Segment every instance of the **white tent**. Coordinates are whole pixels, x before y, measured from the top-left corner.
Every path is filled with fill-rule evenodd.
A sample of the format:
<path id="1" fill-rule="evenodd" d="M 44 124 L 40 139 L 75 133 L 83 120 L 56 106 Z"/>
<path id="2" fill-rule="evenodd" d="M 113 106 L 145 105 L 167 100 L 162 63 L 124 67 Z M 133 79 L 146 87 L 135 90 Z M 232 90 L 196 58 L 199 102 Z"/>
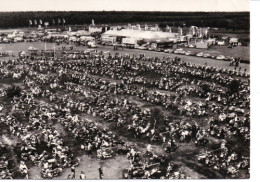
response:
<path id="1" fill-rule="evenodd" d="M 110 30 L 104 33 L 103 35 L 106 36 L 119 36 L 133 38 L 139 39 L 156 40 L 166 40 L 176 38 L 178 35 L 179 34 L 167 32 L 153 31 L 134 30 L 127 29 L 123 29 L 121 30 Z"/>

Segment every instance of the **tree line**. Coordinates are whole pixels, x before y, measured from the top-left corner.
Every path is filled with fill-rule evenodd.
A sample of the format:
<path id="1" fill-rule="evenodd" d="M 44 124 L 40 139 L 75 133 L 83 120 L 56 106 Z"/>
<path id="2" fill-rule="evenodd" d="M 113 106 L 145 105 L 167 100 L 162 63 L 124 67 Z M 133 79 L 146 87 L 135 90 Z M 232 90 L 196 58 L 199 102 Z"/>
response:
<path id="1" fill-rule="evenodd" d="M 135 12 L 113 11 L 85 12 L 78 12 L 74 11 L 64 12 L 47 12 L 0 12 L 0 28 L 6 28 L 29 27 L 29 19 L 33 20 L 36 19 L 37 21 L 40 19 L 44 22 L 49 22 L 51 26 L 54 19 L 57 25 L 57 19 L 66 19 L 66 25 L 76 25 L 91 24 L 92 19 L 94 19 L 96 24 L 105 24 L 128 23 L 146 23 L 155 22 L 172 26 L 193 26 L 191 25 L 202 27 L 214 27 L 230 29 L 239 30 L 249 30 L 250 14 L 249 12 Z"/>

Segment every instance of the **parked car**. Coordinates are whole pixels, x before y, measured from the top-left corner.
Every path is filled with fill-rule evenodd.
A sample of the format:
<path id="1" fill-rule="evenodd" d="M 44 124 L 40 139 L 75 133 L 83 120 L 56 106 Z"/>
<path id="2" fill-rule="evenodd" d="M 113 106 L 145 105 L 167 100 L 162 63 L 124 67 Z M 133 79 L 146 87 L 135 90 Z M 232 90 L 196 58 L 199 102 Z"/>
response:
<path id="1" fill-rule="evenodd" d="M 204 54 L 203 57 L 208 58 L 212 56 L 209 54 Z"/>
<path id="2" fill-rule="evenodd" d="M 220 55 L 215 58 L 219 60 L 224 60 L 225 58 L 225 56 L 224 55 Z"/>
<path id="3" fill-rule="evenodd" d="M 109 51 L 103 51 L 103 54 L 109 54 L 111 52 Z"/>
<path id="4" fill-rule="evenodd" d="M 169 53 L 173 53 L 174 51 L 172 48 L 169 52 Z"/>
<path id="5" fill-rule="evenodd" d="M 86 49 L 84 52 L 84 54 L 90 54 L 91 52 L 95 52 L 95 50 L 93 49 Z"/>
<path id="6" fill-rule="evenodd" d="M 162 48 L 156 48 L 155 51 L 160 52 L 164 52 L 164 49 Z"/>
<path id="7" fill-rule="evenodd" d="M 140 46 L 138 46 L 137 49 L 144 50 L 148 50 L 148 47 Z"/>
<path id="8" fill-rule="evenodd" d="M 92 48 L 97 48 L 99 46 L 94 42 L 91 41 L 87 43 L 88 46 Z"/>
<path id="9" fill-rule="evenodd" d="M 143 45 L 137 47 L 137 49 L 144 50 L 148 50 L 148 48 L 149 48 L 147 44 L 143 44 Z"/>
<path id="10" fill-rule="evenodd" d="M 38 49 L 34 47 L 31 46 L 27 49 L 30 51 L 37 51 Z"/>
<path id="11" fill-rule="evenodd" d="M 183 54 L 184 50 L 182 49 L 177 49 L 173 52 L 176 54 Z"/>
<path id="12" fill-rule="evenodd" d="M 202 57 L 203 56 L 203 52 L 200 52 L 195 55 L 198 57 Z"/>
<path id="13" fill-rule="evenodd" d="M 227 56 L 226 55 L 225 60 L 230 61 L 231 59 L 231 57 L 229 56 Z"/>
<path id="14" fill-rule="evenodd" d="M 185 55 L 190 56 L 188 55 L 192 55 L 191 51 L 186 51 Z"/>
<path id="15" fill-rule="evenodd" d="M 10 43 L 11 41 L 11 40 L 7 38 L 3 38 L 3 43 Z"/>
<path id="16" fill-rule="evenodd" d="M 216 59 L 216 56 L 215 55 L 211 55 L 211 58 Z"/>
<path id="17" fill-rule="evenodd" d="M 174 51 L 171 49 L 165 49 L 164 52 L 167 53 L 172 53 Z"/>

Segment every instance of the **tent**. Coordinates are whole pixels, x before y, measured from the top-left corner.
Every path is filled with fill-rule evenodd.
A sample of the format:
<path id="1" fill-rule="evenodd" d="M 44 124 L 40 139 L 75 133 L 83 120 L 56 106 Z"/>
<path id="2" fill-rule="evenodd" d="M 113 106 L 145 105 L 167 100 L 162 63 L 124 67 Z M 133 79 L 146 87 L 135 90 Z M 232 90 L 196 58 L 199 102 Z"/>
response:
<path id="1" fill-rule="evenodd" d="M 167 40 L 172 38 L 172 39 L 177 37 L 178 35 L 179 34 L 167 32 L 153 31 L 134 30 L 128 29 L 123 29 L 121 30 L 110 30 L 102 34 L 104 35 L 101 36 L 110 36 L 125 37 L 139 39 L 150 40 Z"/>

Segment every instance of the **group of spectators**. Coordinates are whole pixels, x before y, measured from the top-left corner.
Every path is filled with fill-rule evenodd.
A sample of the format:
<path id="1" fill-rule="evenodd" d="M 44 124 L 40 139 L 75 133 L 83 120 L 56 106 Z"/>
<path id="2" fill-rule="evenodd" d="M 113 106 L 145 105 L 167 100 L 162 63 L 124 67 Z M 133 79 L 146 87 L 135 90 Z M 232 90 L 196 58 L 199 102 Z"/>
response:
<path id="1" fill-rule="evenodd" d="M 71 150 L 66 144 L 61 133 L 56 128 L 58 123 L 75 141 L 76 147 L 90 155 L 94 155 L 100 159 L 107 159 L 119 154 L 127 155 L 131 166 L 127 171 L 127 178 L 160 178 L 179 179 L 186 178 L 185 172 L 173 170 L 174 158 L 168 159 L 164 156 L 159 156 L 149 149 L 143 154 L 127 144 L 109 130 L 100 128 L 95 120 L 100 120 L 113 125 L 117 130 L 148 142 L 160 144 L 168 154 L 177 151 L 180 144 L 191 143 L 199 150 L 204 147 L 210 149 L 213 141 L 225 141 L 234 140 L 241 141 L 248 145 L 250 140 L 249 101 L 249 76 L 246 71 L 227 69 L 189 63 L 183 61 L 179 58 L 150 58 L 143 55 L 103 54 L 102 52 L 88 53 L 81 52 L 78 60 L 62 59 L 56 60 L 44 57 L 22 58 L 15 60 L 0 61 L 0 75 L 2 80 L 22 81 L 24 85 L 21 94 L 12 98 L 10 112 L 1 115 L 1 124 L 8 126 L 11 134 L 19 138 L 20 144 L 17 157 L 21 160 L 19 170 L 22 176 L 29 178 L 28 166 L 37 164 L 41 169 L 41 177 L 46 178 L 53 178 L 61 174 L 64 168 L 78 165 L 78 161 Z M 213 152 L 202 153 L 197 159 L 206 167 L 219 170 L 224 176 L 233 175 L 240 170 L 244 170 L 249 168 L 248 156 L 225 146 Z M 6 97 L 7 89 L 0 89 L 1 97 Z M 157 107 L 143 107 L 140 102 Z M 224 158 L 220 151 L 226 151 Z M 3 111 L 8 110 L 3 103 Z"/>

